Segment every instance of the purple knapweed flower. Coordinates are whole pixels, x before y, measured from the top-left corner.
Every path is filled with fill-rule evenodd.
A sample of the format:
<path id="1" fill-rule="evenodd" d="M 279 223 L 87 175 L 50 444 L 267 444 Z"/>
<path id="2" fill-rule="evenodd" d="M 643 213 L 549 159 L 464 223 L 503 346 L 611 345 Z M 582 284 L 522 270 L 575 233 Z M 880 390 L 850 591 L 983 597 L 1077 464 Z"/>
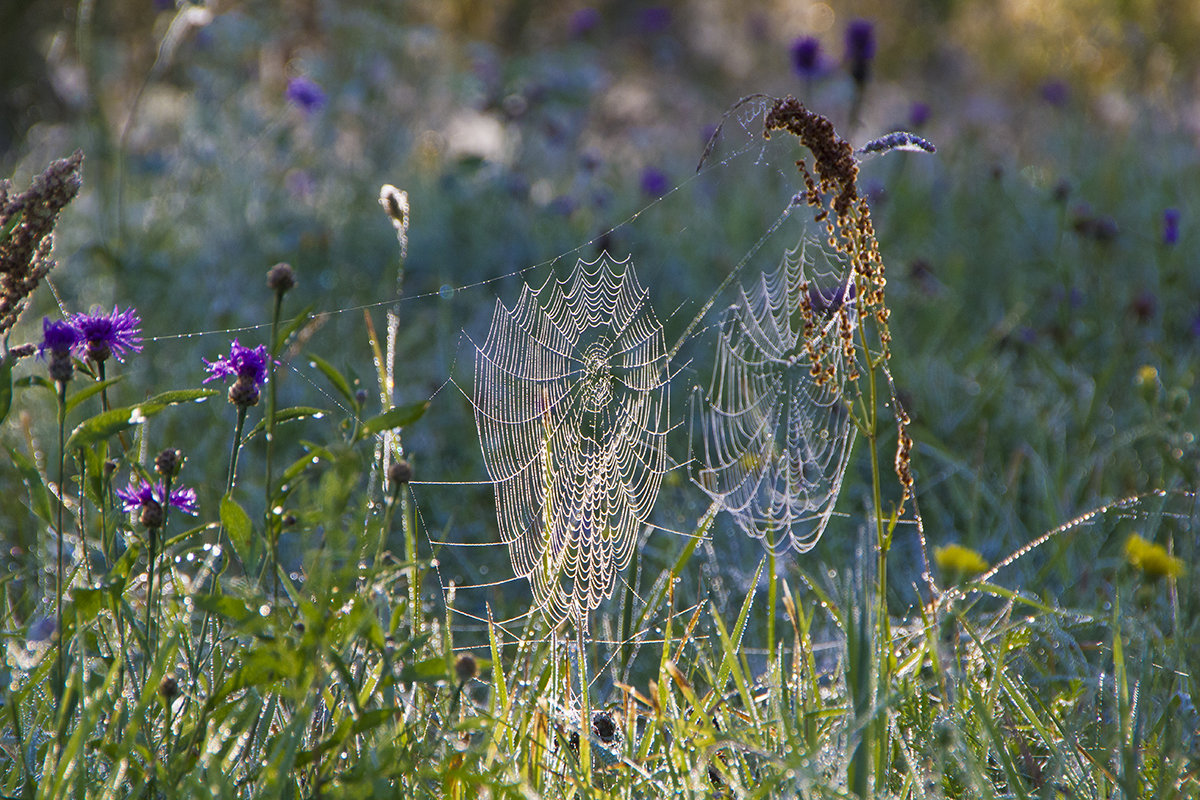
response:
<path id="1" fill-rule="evenodd" d="M 198 512 L 196 493 L 193 489 L 181 486 L 172 489 L 168 495 L 165 484 L 161 481 L 151 484 L 143 482 L 135 476 L 125 489 L 118 488 L 115 493 L 122 502 L 122 510 L 131 513 L 140 513 L 139 519 L 146 528 L 159 528 L 163 525 L 165 506 L 171 506 L 190 516 L 195 516 Z"/>
<path id="2" fill-rule="evenodd" d="M 117 306 L 110 313 L 78 314 L 72 316 L 71 321 L 81 334 L 81 342 L 86 356 L 96 363 L 104 362 L 111 356 L 122 362 L 127 351 L 140 352 L 142 339 L 140 327 L 141 321 L 133 307 L 122 311 Z"/>
<path id="3" fill-rule="evenodd" d="M 1173 246 L 1178 243 L 1179 233 L 1179 225 L 1181 218 L 1181 211 L 1177 208 L 1168 208 L 1164 210 L 1162 217 L 1162 243 L 1169 246 Z"/>
<path id="4" fill-rule="evenodd" d="M 574 12 L 570 18 L 568 25 L 569 35 L 573 38 L 579 38 L 585 36 L 596 28 L 602 19 L 600 13 L 597 9 L 590 7 L 584 7 Z"/>
<path id="5" fill-rule="evenodd" d="M 202 382 L 207 383 L 213 380 L 228 377 L 250 380 L 260 387 L 267 380 L 267 354 L 265 345 L 250 348 L 242 346 L 236 339 L 232 341 L 229 357 L 220 357 L 214 361 L 203 360 L 210 375 Z"/>
<path id="6" fill-rule="evenodd" d="M 285 93 L 287 99 L 306 113 L 312 113 L 324 105 L 326 98 L 325 93 L 317 83 L 304 76 L 300 76 L 290 79 Z"/>
<path id="7" fill-rule="evenodd" d="M 654 167 L 646 167 L 642 172 L 640 180 L 641 189 L 644 194 L 655 199 L 659 198 L 666 194 L 669 188 L 669 181 L 665 173 Z"/>
<path id="8" fill-rule="evenodd" d="M 235 339 L 231 345 L 229 356 L 212 361 L 204 360 L 209 376 L 204 383 L 221 378 L 232 377 L 237 378 L 229 391 L 229 401 L 238 407 L 243 408 L 257 404 L 261 386 L 267 379 L 267 368 L 268 356 L 264 344 L 253 348 L 244 347 Z"/>
<path id="9" fill-rule="evenodd" d="M 860 85 L 864 84 L 869 76 L 870 64 L 876 54 L 876 43 L 874 25 L 871 21 L 863 19 L 857 19 L 850 22 L 846 29 L 845 38 L 846 58 L 852 76 L 856 83 Z"/>
<path id="10" fill-rule="evenodd" d="M 791 61 L 793 70 L 799 77 L 810 80 L 818 76 L 822 69 L 822 62 L 820 42 L 815 36 L 803 36 L 793 41 L 790 50 Z"/>
<path id="11" fill-rule="evenodd" d="M 68 321 L 53 321 L 46 317 L 43 321 L 43 338 L 38 349 L 38 356 L 44 358 L 45 351 L 49 350 L 52 356 L 61 358 L 68 357 L 81 341 L 81 331 Z"/>

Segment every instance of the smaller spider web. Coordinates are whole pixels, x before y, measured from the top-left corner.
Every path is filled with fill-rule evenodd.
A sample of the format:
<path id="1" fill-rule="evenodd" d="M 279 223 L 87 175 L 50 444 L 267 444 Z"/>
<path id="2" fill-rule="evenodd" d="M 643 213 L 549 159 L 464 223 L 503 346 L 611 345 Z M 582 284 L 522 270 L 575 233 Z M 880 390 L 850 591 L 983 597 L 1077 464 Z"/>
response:
<path id="1" fill-rule="evenodd" d="M 552 276 L 536 291 L 525 285 L 511 310 L 498 300 L 487 339 L 476 350 L 473 407 L 486 469 L 494 488 L 499 531 L 517 575 L 529 579 L 537 606 L 554 622 L 569 618 L 580 624 L 612 592 L 617 572 L 628 565 L 639 530 L 647 523 L 668 465 L 665 447 L 669 373 L 663 332 L 629 260 L 618 262 L 603 256 L 591 262 L 579 261 L 565 281 Z"/>
<path id="2" fill-rule="evenodd" d="M 813 239 L 805 237 L 797 247 L 787 251 L 779 266 L 740 290 L 737 300 L 726 311 L 720 325 L 713 373 L 702 418 L 704 457 L 695 483 L 728 513 L 745 533 L 778 550 L 808 551 L 815 545 L 832 516 L 855 436 L 844 390 L 849 371 L 840 339 L 853 332 L 853 288 L 843 261 L 830 257 Z M 825 370 L 819 379 L 814 374 L 813 354 L 817 354 Z"/>

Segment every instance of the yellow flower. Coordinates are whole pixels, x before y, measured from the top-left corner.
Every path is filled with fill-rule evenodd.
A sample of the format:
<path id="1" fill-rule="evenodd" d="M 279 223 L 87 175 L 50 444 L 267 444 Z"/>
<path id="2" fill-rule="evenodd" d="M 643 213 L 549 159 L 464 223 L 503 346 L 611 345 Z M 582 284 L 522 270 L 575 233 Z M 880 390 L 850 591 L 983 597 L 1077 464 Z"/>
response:
<path id="1" fill-rule="evenodd" d="M 958 544 L 936 547 L 934 553 L 934 560 L 937 566 L 954 581 L 972 577 L 986 571 L 990 565 L 977 551 Z"/>
<path id="2" fill-rule="evenodd" d="M 1135 533 L 1127 539 L 1124 550 L 1125 558 L 1130 565 L 1140 570 L 1153 581 L 1165 577 L 1177 577 L 1183 573 L 1184 565 L 1181 559 L 1169 555 L 1163 546 L 1150 542 Z"/>

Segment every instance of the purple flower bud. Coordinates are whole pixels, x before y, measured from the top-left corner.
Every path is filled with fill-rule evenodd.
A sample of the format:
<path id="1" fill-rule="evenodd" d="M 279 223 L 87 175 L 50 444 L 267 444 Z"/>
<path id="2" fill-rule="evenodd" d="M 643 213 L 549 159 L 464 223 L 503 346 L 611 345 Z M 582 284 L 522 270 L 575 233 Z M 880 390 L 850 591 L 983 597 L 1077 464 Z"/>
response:
<path id="1" fill-rule="evenodd" d="M 568 24 L 569 35 L 573 38 L 583 37 L 595 29 L 601 21 L 600 13 L 596 8 L 585 7 L 573 12 Z"/>
<path id="2" fill-rule="evenodd" d="M 804 36 L 796 39 L 791 45 L 790 52 L 793 71 L 802 78 L 812 79 L 818 76 L 822 69 L 821 47 L 818 39 L 811 36 Z"/>
<path id="3" fill-rule="evenodd" d="M 1181 211 L 1177 208 L 1168 208 L 1164 210 L 1162 218 L 1162 239 L 1164 245 L 1173 246 L 1178 243 L 1179 233 L 1179 225 L 1181 218 Z"/>
<path id="4" fill-rule="evenodd" d="M 1064 80 L 1056 78 L 1045 81 L 1040 88 L 1041 99 L 1050 105 L 1057 107 L 1062 107 L 1066 105 L 1070 98 L 1070 87 Z"/>
<path id="5" fill-rule="evenodd" d="M 325 94 L 319 85 L 307 77 L 300 76 L 290 80 L 285 93 L 288 100 L 296 105 L 306 113 L 314 112 L 324 105 L 326 98 Z"/>
<path id="6" fill-rule="evenodd" d="M 876 54 L 876 42 L 873 22 L 863 19 L 857 19 L 850 22 L 846 29 L 845 38 L 846 57 L 853 79 L 860 85 L 864 84 L 869 76 L 870 64 Z"/>
<path id="7" fill-rule="evenodd" d="M 654 167 L 646 167 L 641 174 L 640 183 L 641 189 L 644 194 L 655 199 L 659 198 L 666 194 L 669 188 L 669 181 L 665 173 Z"/>

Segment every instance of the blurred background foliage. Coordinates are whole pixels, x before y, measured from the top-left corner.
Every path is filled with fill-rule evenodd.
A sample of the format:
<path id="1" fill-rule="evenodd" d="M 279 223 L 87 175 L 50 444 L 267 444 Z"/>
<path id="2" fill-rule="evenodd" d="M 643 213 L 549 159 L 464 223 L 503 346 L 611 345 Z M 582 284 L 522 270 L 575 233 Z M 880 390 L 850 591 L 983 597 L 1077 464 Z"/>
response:
<path id="1" fill-rule="evenodd" d="M 150 338 L 223 331 L 268 320 L 267 267 L 288 260 L 301 277 L 294 296 L 321 312 L 386 301 L 396 278 L 395 239 L 375 200 L 384 181 L 408 190 L 412 203 L 411 245 L 403 306 L 400 402 L 427 399 L 463 367 L 457 334 L 485 330 L 496 297 L 512 302 L 516 277 L 442 303 L 436 293 L 565 257 L 632 253 L 662 315 L 686 302 L 702 302 L 741 251 L 676 205 L 620 225 L 693 173 L 708 134 L 734 100 L 752 92 L 798 95 L 857 143 L 895 128 L 913 128 L 939 145 L 936 158 L 887 157 L 864 164 L 863 176 L 889 268 L 898 387 L 913 418 L 922 506 L 933 542 L 965 540 L 993 560 L 1097 502 L 1150 488 L 1197 485 L 1195 355 L 1200 329 L 1199 239 L 1190 223 L 1200 211 L 1200 5 L 1182 0 L 948 0 L 832 3 L 796 2 L 550 3 L 508 1 L 117 3 L 10 0 L 0 12 L 0 170 L 21 186 L 50 160 L 81 146 L 87 155 L 84 193 L 62 218 L 52 281 L 65 308 L 136 305 Z M 478 446 L 463 414 L 467 403 L 447 387 L 427 418 L 404 435 L 419 469 L 448 481 L 482 477 Z M 201 363 L 227 348 L 225 334 L 159 339 L 129 365 L 127 397 L 200 382 Z M 232 414 L 213 402 L 156 422 L 151 447 L 181 446 L 197 464 L 221 464 Z M 371 387 L 372 368 L 359 312 L 320 317 L 307 346 Z M 853 114 L 855 86 L 843 70 L 843 30 L 856 17 L 873 21 L 879 45 L 858 117 Z M 430 511 L 427 526 L 466 525 L 463 538 L 494 539 L 490 492 L 484 488 L 455 515 Z M 710 211 L 750 243 L 774 209 L 754 213 L 755 186 Z M 1067 585 L 1081 564 L 1121 560 L 1122 531 L 1094 540 L 1051 563 Z M 866 494 L 862 457 L 847 482 L 841 533 L 857 531 Z M 0 497 L 0 526 L 33 545 L 22 497 Z M 793 71 L 789 48 L 803 35 L 818 38 L 822 68 L 804 76 Z M 282 374 L 283 403 L 314 403 L 314 385 Z M 5 436 L 37 450 L 43 423 L 27 416 Z M 820 550 L 831 561 L 851 554 L 857 536 L 834 534 Z M 1182 209 L 1183 234 L 1167 243 L 1160 229 L 1166 208 Z M 684 483 L 665 502 L 681 519 L 692 513 Z M 37 338 L 40 321 L 30 312 L 13 341 Z M 202 507 L 214 508 L 219 489 L 200 486 Z M 37 311 L 53 313 L 55 298 L 43 292 Z M 752 576 L 757 552 L 746 548 L 743 567 Z M 248 344 L 266 335 L 254 329 L 237 333 Z"/>

